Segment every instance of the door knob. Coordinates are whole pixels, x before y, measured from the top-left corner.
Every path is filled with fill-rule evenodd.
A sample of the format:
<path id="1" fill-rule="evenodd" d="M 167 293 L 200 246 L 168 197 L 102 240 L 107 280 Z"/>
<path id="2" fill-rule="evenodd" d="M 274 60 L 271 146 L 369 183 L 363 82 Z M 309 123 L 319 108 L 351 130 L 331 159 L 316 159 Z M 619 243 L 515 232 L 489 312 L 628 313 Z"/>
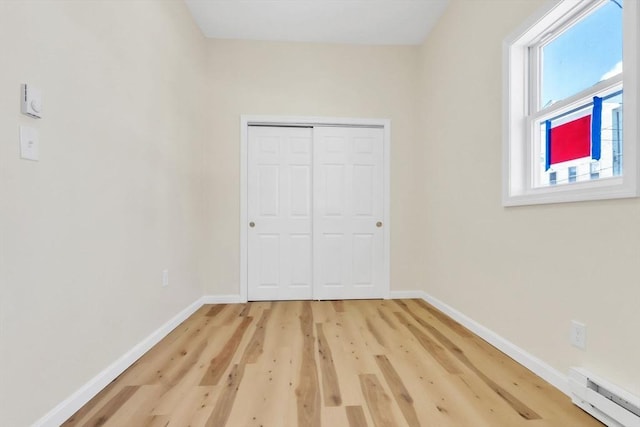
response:
<path id="1" fill-rule="evenodd" d="M 252 220 L 249 224 L 249 227 L 254 228 L 255 226 L 255 224 Z"/>
<path id="2" fill-rule="evenodd" d="M 383 224 L 381 221 L 379 221 L 376 223 L 376 227 L 381 228 Z"/>

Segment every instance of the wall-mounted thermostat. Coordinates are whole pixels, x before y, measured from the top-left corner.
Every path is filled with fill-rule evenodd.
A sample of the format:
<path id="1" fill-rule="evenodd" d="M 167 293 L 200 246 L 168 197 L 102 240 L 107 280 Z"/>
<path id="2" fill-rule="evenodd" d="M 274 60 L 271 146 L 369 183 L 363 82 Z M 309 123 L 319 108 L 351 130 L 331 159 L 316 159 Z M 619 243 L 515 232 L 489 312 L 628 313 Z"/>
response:
<path id="1" fill-rule="evenodd" d="M 26 115 L 35 118 L 42 118 L 42 102 L 41 95 L 40 91 L 36 88 L 30 85 L 22 84 L 21 87 L 21 112 Z"/>

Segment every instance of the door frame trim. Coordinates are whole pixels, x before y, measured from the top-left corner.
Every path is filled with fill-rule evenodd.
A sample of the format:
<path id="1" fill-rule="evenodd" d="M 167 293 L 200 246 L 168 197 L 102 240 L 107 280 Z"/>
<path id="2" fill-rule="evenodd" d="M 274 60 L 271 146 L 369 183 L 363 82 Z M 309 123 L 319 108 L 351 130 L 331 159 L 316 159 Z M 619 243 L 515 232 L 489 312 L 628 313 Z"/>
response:
<path id="1" fill-rule="evenodd" d="M 389 298 L 390 290 L 390 167 L 391 121 L 386 119 L 346 118 L 324 117 L 290 116 L 258 115 L 240 115 L 240 122 L 240 246 L 240 299 L 245 302 L 248 300 L 248 126 L 253 125 L 284 126 L 334 126 L 357 127 L 375 127 L 383 129 L 383 217 L 384 227 L 383 244 L 384 248 L 383 285 L 385 298 Z"/>

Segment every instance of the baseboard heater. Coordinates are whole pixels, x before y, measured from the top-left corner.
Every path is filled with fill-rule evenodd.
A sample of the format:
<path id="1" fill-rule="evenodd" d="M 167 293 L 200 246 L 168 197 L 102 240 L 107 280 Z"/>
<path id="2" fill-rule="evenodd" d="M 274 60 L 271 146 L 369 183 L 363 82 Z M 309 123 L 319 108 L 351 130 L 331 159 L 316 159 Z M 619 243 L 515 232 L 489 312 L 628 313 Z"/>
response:
<path id="1" fill-rule="evenodd" d="M 605 424 L 609 427 L 640 427 L 640 398 L 607 381 L 600 378 L 581 368 L 569 368 L 569 387 L 573 403 Z"/>

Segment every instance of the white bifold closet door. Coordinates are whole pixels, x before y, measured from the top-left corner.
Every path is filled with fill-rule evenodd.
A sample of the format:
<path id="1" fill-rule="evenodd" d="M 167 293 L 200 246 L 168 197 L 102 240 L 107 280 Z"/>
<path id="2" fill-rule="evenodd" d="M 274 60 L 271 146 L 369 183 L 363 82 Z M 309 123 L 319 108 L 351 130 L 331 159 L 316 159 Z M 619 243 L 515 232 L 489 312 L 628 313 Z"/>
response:
<path id="1" fill-rule="evenodd" d="M 384 281 L 383 182 L 383 130 L 379 128 L 323 127 L 310 128 L 249 126 L 248 134 L 248 299 L 253 300 L 333 299 L 378 298 L 385 296 Z"/>

